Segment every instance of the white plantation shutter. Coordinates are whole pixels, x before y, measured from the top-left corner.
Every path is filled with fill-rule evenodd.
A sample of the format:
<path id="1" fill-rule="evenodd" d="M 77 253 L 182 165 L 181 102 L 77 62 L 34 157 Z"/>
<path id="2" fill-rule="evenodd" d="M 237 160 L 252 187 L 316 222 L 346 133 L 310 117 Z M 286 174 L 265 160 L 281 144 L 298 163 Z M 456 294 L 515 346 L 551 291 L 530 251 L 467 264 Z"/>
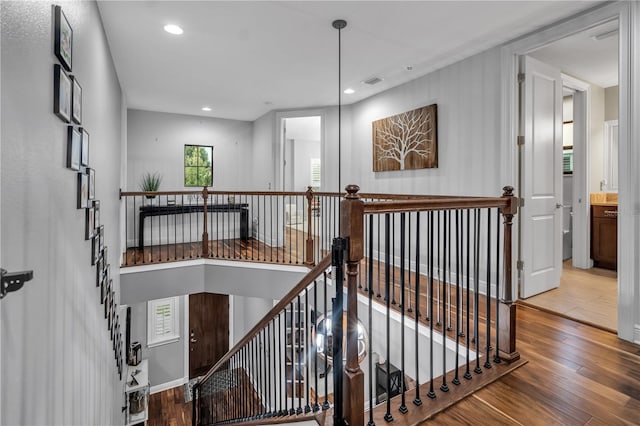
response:
<path id="1" fill-rule="evenodd" d="M 176 297 L 154 300 L 148 302 L 148 327 L 147 346 L 153 346 L 173 342 L 179 340 L 179 298 Z"/>
<path id="2" fill-rule="evenodd" d="M 310 179 L 311 181 L 310 185 L 314 188 L 319 188 L 321 184 L 321 160 L 318 158 L 310 158 L 310 169 L 311 175 Z"/>

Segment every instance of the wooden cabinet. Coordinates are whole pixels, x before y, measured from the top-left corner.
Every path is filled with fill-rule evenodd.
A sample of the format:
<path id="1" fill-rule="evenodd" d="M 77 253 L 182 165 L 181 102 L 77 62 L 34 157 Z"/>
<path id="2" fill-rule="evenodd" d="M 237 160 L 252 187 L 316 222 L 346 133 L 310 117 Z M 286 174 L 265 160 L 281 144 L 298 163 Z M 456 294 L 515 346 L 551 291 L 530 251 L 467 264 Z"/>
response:
<path id="1" fill-rule="evenodd" d="M 591 205 L 591 256 L 594 262 L 594 266 L 599 267 L 616 270 L 617 268 L 617 220 L 618 212 L 617 205 Z"/>

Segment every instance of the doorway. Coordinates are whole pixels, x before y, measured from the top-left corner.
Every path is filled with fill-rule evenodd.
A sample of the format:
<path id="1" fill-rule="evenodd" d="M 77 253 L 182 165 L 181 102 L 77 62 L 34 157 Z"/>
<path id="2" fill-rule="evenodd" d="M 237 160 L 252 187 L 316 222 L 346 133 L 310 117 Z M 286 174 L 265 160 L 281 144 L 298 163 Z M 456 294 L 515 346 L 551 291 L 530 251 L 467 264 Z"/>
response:
<path id="1" fill-rule="evenodd" d="M 207 373 L 210 368 L 229 351 L 229 295 L 207 293 L 189 294 L 189 379 L 196 378 Z"/>
<path id="2" fill-rule="evenodd" d="M 284 191 L 305 192 L 310 185 L 316 191 L 320 191 L 322 175 L 321 147 L 322 131 L 322 117 L 318 115 L 311 116 L 291 117 L 282 118 L 281 128 L 282 132 L 282 187 Z"/>
<path id="3" fill-rule="evenodd" d="M 606 246 L 617 248 L 617 228 L 594 226 L 594 206 L 606 204 L 609 213 L 617 209 L 617 168 L 617 140 L 606 139 L 607 131 L 618 118 L 618 43 L 619 21 L 615 19 L 594 26 L 526 53 L 529 62 L 546 67 L 544 76 L 549 82 L 553 71 L 560 76 L 553 96 L 560 100 L 560 109 L 556 111 L 555 120 L 561 123 L 562 144 L 545 153 L 554 157 L 553 170 L 544 169 L 543 184 L 550 174 L 558 185 L 555 192 L 543 192 L 555 199 L 555 211 L 551 208 L 534 218 L 530 212 L 543 197 L 534 196 L 525 199 L 525 206 L 522 210 L 522 260 L 525 266 L 521 272 L 520 295 L 529 304 L 613 331 L 617 330 L 618 307 L 616 262 L 605 264 L 609 269 L 593 268 L 594 260 L 597 266 L 604 266 L 598 260 L 599 241 L 605 241 Z M 525 175 L 521 187 L 526 197 L 527 185 L 542 188 L 531 158 L 540 159 L 534 147 L 526 147 L 526 130 L 521 173 Z M 526 232 L 544 222 L 539 218 L 554 219 L 560 226 L 554 228 L 553 239 L 538 232 L 534 234 Z M 530 91 L 523 91 L 523 114 L 527 114 L 526 97 L 531 95 Z M 523 120 L 524 126 L 533 125 L 536 132 L 535 121 L 525 116 Z M 525 181 L 528 177 L 535 179 L 534 183 Z M 604 235 L 599 233 L 599 229 L 606 229 Z M 539 114 L 540 110 L 533 110 L 531 114 Z M 613 130 L 609 130 L 610 135 L 618 134 Z M 542 276 L 542 285 L 536 282 Z"/>

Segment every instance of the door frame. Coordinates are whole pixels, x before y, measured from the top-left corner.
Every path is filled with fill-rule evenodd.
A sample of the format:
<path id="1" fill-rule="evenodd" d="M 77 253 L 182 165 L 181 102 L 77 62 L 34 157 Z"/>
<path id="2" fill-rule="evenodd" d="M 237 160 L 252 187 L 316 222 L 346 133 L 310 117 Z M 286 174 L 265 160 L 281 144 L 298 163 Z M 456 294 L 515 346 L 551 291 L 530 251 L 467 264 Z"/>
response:
<path id="1" fill-rule="evenodd" d="M 589 189 L 590 159 L 588 147 L 590 143 L 590 134 L 589 130 L 590 116 L 591 88 L 589 84 L 576 78 L 562 74 L 563 86 L 573 90 L 573 127 L 574 141 L 578 139 L 584 141 L 583 145 L 573 143 L 574 166 L 573 175 L 573 190 L 572 201 L 573 221 L 572 244 L 572 265 L 577 268 L 587 269 L 592 267 L 593 263 L 590 256 L 590 243 L 591 239 Z"/>
<path id="2" fill-rule="evenodd" d="M 629 140 L 640 139 L 640 126 L 629 119 L 640 112 L 640 94 L 630 92 L 630 87 L 640 87 L 640 53 L 635 52 L 640 46 L 634 46 L 640 36 L 640 6 L 635 2 L 618 2 L 597 6 L 575 17 L 565 20 L 507 44 L 501 48 L 501 148 L 501 181 L 515 187 L 517 194 L 518 158 L 517 138 L 518 134 L 519 99 L 517 75 L 518 71 L 518 57 L 558 40 L 603 23 L 617 19 L 619 24 L 619 155 L 619 173 L 618 282 L 618 336 L 626 340 L 640 342 L 640 305 L 638 283 L 635 278 L 640 276 L 640 267 L 635 261 L 640 255 L 640 219 L 640 195 L 633 192 L 639 176 L 632 166 L 640 160 L 640 147 L 632 146 Z M 519 289 L 517 259 L 513 258 L 513 271 L 514 295 Z M 520 245 L 520 229 L 516 228 L 513 250 L 518 253 Z"/>
<path id="3" fill-rule="evenodd" d="M 321 187 L 325 186 L 324 180 L 325 178 L 325 131 L 326 115 L 324 110 L 318 109 L 306 109 L 304 110 L 282 111 L 276 113 L 276 154 L 275 156 L 276 160 L 275 169 L 276 173 L 274 190 L 283 191 L 284 173 L 284 158 L 285 154 L 284 145 L 284 124 L 286 119 L 293 118 L 319 116 L 321 121 L 320 127 L 321 129 L 320 141 L 321 159 Z"/>

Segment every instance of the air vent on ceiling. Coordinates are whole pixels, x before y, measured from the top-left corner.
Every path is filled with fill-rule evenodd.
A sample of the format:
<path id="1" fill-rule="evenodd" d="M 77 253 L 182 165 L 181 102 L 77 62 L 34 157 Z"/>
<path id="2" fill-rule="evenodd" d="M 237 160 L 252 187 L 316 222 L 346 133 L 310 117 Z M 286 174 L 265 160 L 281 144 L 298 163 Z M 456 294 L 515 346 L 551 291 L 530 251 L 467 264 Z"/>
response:
<path id="1" fill-rule="evenodd" d="M 363 81 L 363 83 L 370 85 L 374 85 L 382 81 L 383 81 L 383 79 L 375 76 Z"/>

